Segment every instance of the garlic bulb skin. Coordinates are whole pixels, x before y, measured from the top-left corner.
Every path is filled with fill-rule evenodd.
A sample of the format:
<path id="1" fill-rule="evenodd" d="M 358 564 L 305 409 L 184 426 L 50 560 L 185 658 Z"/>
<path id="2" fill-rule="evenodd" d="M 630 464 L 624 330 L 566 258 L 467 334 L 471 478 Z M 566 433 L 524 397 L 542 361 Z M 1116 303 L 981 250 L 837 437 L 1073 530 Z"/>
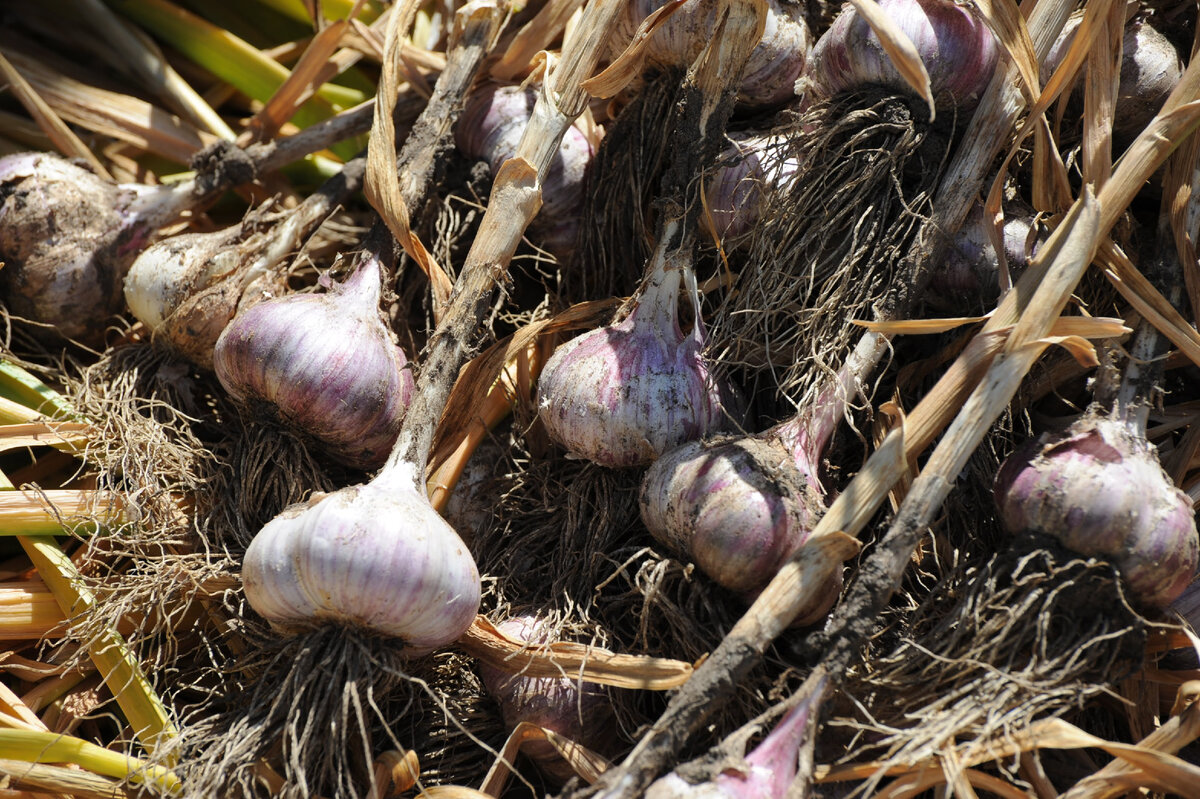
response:
<path id="1" fill-rule="evenodd" d="M 219 276 L 231 272 L 240 264 L 240 258 L 235 246 L 243 236 L 236 226 L 216 235 L 209 233 L 185 233 L 159 241 L 145 249 L 133 262 L 124 280 L 124 295 L 129 311 L 153 333 L 162 329 L 168 317 L 200 288 L 208 285 Z"/>
<path id="2" fill-rule="evenodd" d="M 747 592 L 762 588 L 803 541 L 824 509 L 820 497 L 797 467 L 791 455 L 779 442 L 755 437 L 740 437 L 731 439 L 686 443 L 669 451 L 651 465 L 643 480 L 639 500 L 642 519 L 650 533 L 673 552 L 686 556 L 719 585 L 734 591 Z"/>
<path id="3" fill-rule="evenodd" d="M 1129 140 L 1137 136 L 1153 118 L 1182 77 L 1183 63 L 1174 45 L 1144 17 L 1138 16 L 1127 22 L 1122 39 L 1122 57 L 1113 126 L 1114 133 L 1122 140 Z M 1082 21 L 1082 15 L 1073 15 L 1067 22 L 1041 66 L 1041 78 L 1044 84 L 1064 60 Z M 1076 92 L 1081 90 L 1084 81 L 1076 77 Z"/>
<path id="4" fill-rule="evenodd" d="M 702 358 L 703 334 L 699 323 L 686 337 L 678 325 L 676 307 L 680 277 L 677 267 L 660 276 L 661 280 L 650 284 L 631 315 L 618 324 L 590 331 L 560 346 L 546 363 L 538 383 L 538 412 L 549 436 L 573 454 L 608 467 L 633 467 L 651 462 L 669 448 L 723 428 L 726 418 L 721 393 Z"/>
<path id="5" fill-rule="evenodd" d="M 783 137 L 768 137 L 745 133 L 734 133 L 729 135 L 730 143 L 718 160 L 719 165 L 707 194 L 713 219 L 718 234 L 724 238 L 735 238 L 749 232 L 758 220 L 764 185 L 784 185 L 797 170 L 799 163 Z"/>
<path id="6" fill-rule="evenodd" d="M 879 6 L 913 42 L 927 69 L 934 97 L 940 106 L 949 101 L 961 111 L 972 108 L 992 78 L 998 56 L 998 49 L 990 29 L 967 9 L 950 0 L 880 0 Z M 906 92 L 911 92 L 867 22 L 848 4 L 815 44 L 799 86 L 810 100 L 827 99 L 841 92 L 876 85 Z"/>
<path id="7" fill-rule="evenodd" d="M 0 274 L 0 290 L 10 313 L 53 326 L 63 336 L 88 343 L 98 343 L 109 320 L 121 310 L 121 282 L 131 259 L 145 244 L 156 222 L 143 223 L 142 216 L 162 198 L 170 197 L 170 190 L 157 187 L 114 184 L 53 153 L 21 153 L 0 158 L 0 261 L 5 262 Z M 164 207 L 164 217 L 173 215 L 171 208 Z"/>
<path id="8" fill-rule="evenodd" d="M 994 492 L 1001 519 L 1010 532 L 1039 532 L 1055 537 L 1065 547 L 1082 555 L 1106 558 L 1118 568 L 1135 598 L 1146 606 L 1163 607 L 1180 595 L 1194 576 L 1200 555 L 1194 511 L 1189 496 L 1175 487 L 1162 468 L 1149 442 L 1134 433 L 1122 422 L 1087 414 L 1060 435 L 1045 435 L 1014 452 L 997 473 Z"/>
<path id="9" fill-rule="evenodd" d="M 403 463 L 386 469 L 372 483 L 346 488 L 285 510 L 258 533 L 245 552 L 242 575 L 246 597 L 252 608 L 283 634 L 298 634 L 328 623 L 361 627 L 373 633 L 403 639 L 410 654 L 420 654 L 451 643 L 463 634 L 476 616 L 481 596 L 480 576 L 474 561 L 456 532 L 442 519 L 418 490 L 416 468 Z"/>
<path id="10" fill-rule="evenodd" d="M 398 434 L 401 421 L 415 387 L 408 361 L 380 316 L 381 266 L 373 256 L 361 264 L 343 284 L 330 286 L 326 293 L 291 295 L 261 302 L 240 313 L 222 332 L 213 351 L 213 367 L 218 379 L 231 396 L 243 403 L 265 405 L 288 426 L 320 443 L 330 456 L 350 466 L 363 469 L 377 468 L 385 461 Z"/>
<path id="11" fill-rule="evenodd" d="M 1000 295 L 999 260 L 990 239 L 983 204 L 977 204 L 954 236 L 943 258 L 933 270 L 927 292 L 928 301 L 933 306 L 961 314 L 965 310 L 976 310 L 981 313 L 994 306 Z M 1007 267 L 1012 281 L 1017 280 L 1047 236 L 1036 224 L 1032 209 L 1016 207 L 1006 210 L 1002 231 L 1002 237 Z"/>
<path id="12" fill-rule="evenodd" d="M 737 97 L 741 104 L 751 107 L 767 107 L 785 103 L 794 97 L 794 83 L 802 72 L 813 42 L 812 35 L 805 21 L 801 5 L 769 0 L 762 38 L 749 55 Z M 705 6 L 698 0 L 688 0 L 652 35 L 646 53 L 649 61 L 662 67 L 687 67 L 708 41 L 715 14 L 715 5 Z M 618 20 L 617 39 L 622 45 L 629 42 L 643 20 L 666 4 L 666 0 L 631 0 Z"/>

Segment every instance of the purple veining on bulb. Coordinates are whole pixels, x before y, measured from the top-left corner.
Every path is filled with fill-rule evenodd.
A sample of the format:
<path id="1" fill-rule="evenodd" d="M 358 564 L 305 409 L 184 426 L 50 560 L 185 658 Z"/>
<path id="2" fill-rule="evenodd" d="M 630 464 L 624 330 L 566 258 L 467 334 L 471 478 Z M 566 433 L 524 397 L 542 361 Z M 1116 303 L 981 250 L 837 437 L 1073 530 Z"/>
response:
<path id="1" fill-rule="evenodd" d="M 934 98 L 940 104 L 947 98 L 962 111 L 971 110 L 991 79 L 999 56 L 993 34 L 984 22 L 950 0 L 880 0 L 879 6 L 913 42 L 927 69 Z M 801 80 L 812 99 L 829 98 L 840 92 L 876 85 L 912 92 L 907 83 L 896 69 L 869 25 L 852 7 L 846 6 L 814 47 Z"/>
<path id="2" fill-rule="evenodd" d="M 536 103 L 537 92 L 531 88 L 492 85 L 479 88 L 470 95 L 455 130 L 457 148 L 468 157 L 487 160 L 493 177 L 503 163 L 514 155 Z M 542 188 L 542 206 L 532 225 L 541 242 L 556 254 L 566 254 L 573 245 L 583 202 L 582 192 L 587 169 L 594 154 L 590 141 L 578 128 L 572 126 L 565 132 Z"/>
<path id="3" fill-rule="evenodd" d="M 1137 600 L 1146 605 L 1162 608 L 1182 593 L 1195 574 L 1200 553 L 1194 513 L 1189 496 L 1175 487 L 1162 468 L 1146 438 L 1131 432 L 1124 422 L 1087 414 L 1060 435 L 1045 435 L 1022 446 L 1007 459 L 997 474 L 994 491 L 1001 519 L 1011 532 L 1036 532 L 1054 536 L 1064 547 L 1080 554 L 1108 559 L 1118 568 Z"/>
<path id="4" fill-rule="evenodd" d="M 401 421 L 415 387 L 406 358 L 381 320 L 378 305 L 381 291 L 379 262 L 373 258 L 366 260 L 342 285 L 331 285 L 325 294 L 292 295 L 258 303 L 237 316 L 222 333 L 213 352 L 214 370 L 225 389 L 239 401 L 269 403 L 281 419 L 299 432 L 320 442 L 333 458 L 357 468 L 374 468 L 383 464 L 398 434 Z"/>
<path id="5" fill-rule="evenodd" d="M 539 415 L 551 437 L 575 454 L 609 467 L 629 467 L 648 463 L 671 447 L 721 429 L 727 421 L 722 395 L 702 356 L 704 330 L 700 321 L 687 336 L 679 328 L 676 306 L 681 275 L 676 267 L 651 281 L 632 314 L 620 323 L 584 334 L 559 347 L 546 364 L 538 381 Z"/>
<path id="6" fill-rule="evenodd" d="M 853 370 L 846 366 L 810 406 L 791 419 L 759 435 L 690 442 L 665 453 L 646 472 L 640 495 L 641 516 L 650 534 L 676 552 L 692 559 L 705 574 L 724 587 L 753 597 L 805 541 L 825 509 L 828 498 L 819 480 L 821 465 L 854 388 Z M 840 585 L 830 585 L 814 605 L 803 612 L 796 623 L 809 623 L 824 614 L 836 599 Z"/>

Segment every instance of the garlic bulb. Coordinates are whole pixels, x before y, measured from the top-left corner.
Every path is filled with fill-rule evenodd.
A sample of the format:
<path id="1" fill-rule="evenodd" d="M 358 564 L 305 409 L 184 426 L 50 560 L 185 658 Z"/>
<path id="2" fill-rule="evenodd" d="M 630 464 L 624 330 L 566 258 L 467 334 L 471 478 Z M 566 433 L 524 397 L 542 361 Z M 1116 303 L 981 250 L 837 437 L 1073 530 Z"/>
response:
<path id="1" fill-rule="evenodd" d="M 368 255 L 344 284 L 329 285 L 326 293 L 291 295 L 258 303 L 237 316 L 220 335 L 213 352 L 213 368 L 221 384 L 237 401 L 267 408 L 286 425 L 321 444 L 331 457 L 352 467 L 367 469 L 380 467 L 394 443 L 415 385 L 409 365 L 380 314 L 381 266 L 375 255 Z"/>
<path id="2" fill-rule="evenodd" d="M 536 102 L 537 92 L 531 88 L 489 85 L 478 89 L 468 97 L 462 116 L 455 128 L 456 146 L 467 157 L 487 160 L 493 177 L 504 162 L 514 155 Z M 538 242 L 560 257 L 568 255 L 572 250 L 582 208 L 582 191 L 588 166 L 594 154 L 590 140 L 574 125 L 564 135 L 542 188 L 542 206 L 531 226 L 531 232 Z"/>
<path id="3" fill-rule="evenodd" d="M 732 437 L 686 443 L 662 455 L 645 473 L 639 497 L 640 516 L 651 535 L 677 555 L 688 558 L 719 585 L 752 598 L 804 542 L 826 508 L 827 494 L 818 477 L 821 463 L 847 407 L 855 376 L 851 367 L 843 367 L 836 380 L 811 406 L 760 435 Z M 824 615 L 838 598 L 840 580 L 818 595 L 812 606 L 804 609 L 793 623 L 808 624 Z"/>
<path id="4" fill-rule="evenodd" d="M 419 475 L 413 466 L 402 462 L 388 465 L 371 483 L 346 488 L 287 509 L 259 531 L 245 552 L 242 574 L 246 597 L 252 608 L 284 635 L 309 631 L 327 623 L 356 627 L 403 640 L 413 655 L 451 643 L 465 632 L 477 614 L 481 593 L 480 577 L 473 559 L 454 530 L 437 514 L 421 492 Z"/>
<path id="5" fill-rule="evenodd" d="M 628 467 L 648 464 L 669 448 L 723 428 L 726 418 L 722 390 L 717 386 L 702 356 L 704 333 L 697 306 L 697 325 L 685 336 L 676 318 L 681 267 L 677 266 L 652 276 L 632 313 L 622 322 L 586 333 L 560 346 L 546 363 L 538 383 L 538 413 L 550 436 L 572 453 L 609 467 Z"/>
<path id="6" fill-rule="evenodd" d="M 124 281 L 124 294 L 129 311 L 153 333 L 162 329 L 167 318 L 196 291 L 236 268 L 240 260 L 236 248 L 241 235 L 240 226 L 209 233 L 185 233 L 162 240 L 146 248 L 134 261 Z"/>
<path id="7" fill-rule="evenodd" d="M 804 695 L 777 723 L 770 733 L 739 763 L 727 757 L 714 761 L 720 764 L 719 768 L 707 781 L 695 782 L 695 770 L 689 770 L 689 780 L 674 771 L 655 781 L 645 792 L 646 799 L 774 799 L 787 796 L 794 780 L 798 774 L 801 748 L 811 739 L 814 717 L 819 713 L 827 679 L 823 676 L 808 694 Z M 735 735 L 744 748 L 745 736 Z"/>
<path id="8" fill-rule="evenodd" d="M 812 38 L 800 5 L 769 0 L 762 39 L 750 54 L 739 89 L 738 101 L 747 106 L 771 106 L 787 102 L 795 96 L 793 86 L 803 69 L 812 45 Z M 705 5 L 698 0 L 688 0 L 652 35 L 646 52 L 648 60 L 661 67 L 685 67 L 690 65 L 708 40 L 715 16 L 715 4 Z M 666 4 L 666 0 L 634 0 L 626 4 L 623 16 L 619 18 L 617 40 L 622 43 L 629 42 L 643 20 Z"/>
<path id="9" fill-rule="evenodd" d="M 1143 16 L 1135 16 L 1125 27 L 1122 43 L 1122 57 L 1113 126 L 1114 133 L 1121 139 L 1132 139 L 1143 130 L 1181 79 L 1183 71 L 1183 63 L 1174 45 Z M 1041 80 L 1047 81 L 1064 59 L 1082 20 L 1079 14 L 1069 19 L 1042 65 Z M 1079 80 L 1076 85 L 1081 89 L 1083 81 Z"/>
<path id="10" fill-rule="evenodd" d="M 1122 422 L 1089 414 L 1076 421 L 1063 435 L 1045 435 L 1023 447 L 1007 459 L 997 474 L 994 491 L 1002 522 L 1011 532 L 1035 532 L 1053 536 L 1065 547 L 1079 554 L 1107 559 L 1117 567 L 1136 600 L 1153 607 L 1163 607 L 1180 595 L 1194 576 L 1200 554 L 1194 511 L 1189 496 L 1175 487 L 1160 465 L 1151 445 Z"/>
<path id="11" fill-rule="evenodd" d="M 604 747 L 612 735 L 613 707 L 603 686 L 564 677 L 529 677 L 510 673 L 493 666 L 481 663 L 480 674 L 485 689 L 499 704 L 505 724 L 510 731 L 523 722 L 534 724 L 590 748 Z M 562 785 L 576 773 L 550 741 L 535 740 L 522 745 L 522 752 L 530 757 L 544 773 Z M 529 613 L 511 617 L 496 625 L 498 630 L 514 638 L 528 642 L 533 647 L 550 643 L 552 632 L 545 620 Z"/>
<path id="12" fill-rule="evenodd" d="M 212 369 L 213 350 L 220 334 L 237 313 L 260 300 L 284 293 L 286 278 L 280 266 L 297 251 L 306 238 L 324 222 L 347 196 L 361 187 L 366 159 L 362 157 L 346 162 L 341 171 L 294 208 L 277 214 L 260 209 L 232 227 L 211 232 L 180 234 L 150 245 L 133 263 L 124 281 L 124 296 L 131 312 L 160 340 L 166 341 L 175 352 L 203 368 Z"/>
<path id="13" fill-rule="evenodd" d="M 988 225 L 982 204 L 976 204 L 946 250 L 945 257 L 932 271 L 926 295 L 930 304 L 961 315 L 964 308 L 977 310 L 981 313 L 994 306 L 1000 295 L 1000 281 L 999 262 L 987 230 Z M 1002 232 L 1006 263 L 1012 282 L 1018 278 L 1047 236 L 1035 223 L 1032 209 L 1016 208 L 1005 214 Z"/>
<path id="14" fill-rule="evenodd" d="M 62 336 L 93 344 L 99 341 L 106 326 L 121 309 L 121 282 L 131 261 L 157 228 L 172 220 L 193 201 L 188 189 L 114 184 L 52 153 L 21 153 L 0 158 L 0 262 L 0 290 L 10 313 L 53 326 Z"/>
<path id="15" fill-rule="evenodd" d="M 641 486 L 640 503 L 643 521 L 652 534 L 676 553 L 686 553 L 707 576 L 733 591 L 750 591 L 763 587 L 801 543 L 824 509 L 819 492 L 796 466 L 786 448 L 775 441 L 754 437 L 686 443 L 664 454 L 649 468 Z"/>
<path id="16" fill-rule="evenodd" d="M 968 9 L 950 0 L 880 0 L 879 6 L 912 41 L 928 72 L 934 97 L 940 106 L 950 102 L 961 111 L 972 108 L 992 78 L 998 56 L 998 49 L 990 29 Z M 808 100 L 827 99 L 838 93 L 874 85 L 907 92 L 911 91 L 865 20 L 851 6 L 846 6 L 814 47 L 800 84 Z"/>
<path id="17" fill-rule="evenodd" d="M 799 165 L 785 137 L 761 136 L 745 133 L 734 133 L 729 135 L 730 145 L 718 159 L 719 166 L 707 194 L 712 215 L 718 234 L 724 238 L 735 238 L 749 232 L 756 224 L 766 185 L 781 185 L 794 175 Z"/>

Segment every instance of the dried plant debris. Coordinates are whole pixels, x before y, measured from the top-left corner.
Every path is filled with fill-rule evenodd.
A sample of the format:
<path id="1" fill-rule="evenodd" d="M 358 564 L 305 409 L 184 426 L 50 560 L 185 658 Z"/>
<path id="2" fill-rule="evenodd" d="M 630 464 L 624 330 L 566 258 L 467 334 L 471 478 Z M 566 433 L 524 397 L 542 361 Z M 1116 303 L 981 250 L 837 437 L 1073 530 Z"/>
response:
<path id="1" fill-rule="evenodd" d="M 1126 603 L 1112 565 L 1066 553 L 1047 539 L 1031 549 L 1026 542 L 1002 552 L 959 561 L 923 596 L 910 596 L 893 610 L 883 632 L 845 682 L 843 699 L 832 713 L 828 737 L 821 741 L 824 762 L 880 761 L 896 765 L 914 764 L 952 741 L 973 738 L 980 740 L 1029 726 L 1035 719 L 1074 713 L 1142 665 L 1149 623 Z"/>
<path id="2" fill-rule="evenodd" d="M 709 350 L 716 361 L 728 371 L 741 375 L 748 391 L 769 393 L 773 385 L 789 403 L 801 408 L 823 374 L 837 369 L 861 333 L 854 320 L 871 320 L 890 309 L 890 296 L 904 276 L 896 273 L 929 210 L 930 199 L 947 156 L 948 138 L 927 123 L 928 113 L 918 100 L 873 90 L 842 94 L 796 117 L 790 124 L 797 168 L 788 182 L 764 191 L 759 222 L 747 247 L 744 264 L 712 321 Z M 833 120 L 813 129 L 816 121 Z"/>

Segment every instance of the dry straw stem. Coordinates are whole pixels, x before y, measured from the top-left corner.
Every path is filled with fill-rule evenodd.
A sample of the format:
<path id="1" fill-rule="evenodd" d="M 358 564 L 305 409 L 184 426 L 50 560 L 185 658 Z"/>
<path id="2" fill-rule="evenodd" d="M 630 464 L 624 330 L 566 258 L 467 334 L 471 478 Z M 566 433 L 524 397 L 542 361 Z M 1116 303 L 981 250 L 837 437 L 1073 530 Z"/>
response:
<path id="1" fill-rule="evenodd" d="M 73 7 L 95 31 L 94 43 L 114 66 L 133 75 L 143 86 L 174 105 L 177 111 L 191 118 L 194 123 L 220 138 L 230 140 L 234 139 L 234 133 L 217 113 L 171 66 L 160 50 L 146 37 L 121 20 L 101 0 L 75 0 Z"/>
<path id="2" fill-rule="evenodd" d="M 12 581 L 0 583 L 0 640 L 27 641 L 41 639 L 51 631 L 61 627 L 66 618 L 53 595 L 49 593 L 42 581 Z"/>
<path id="3" fill-rule="evenodd" d="M 512 731 L 480 786 L 479 792 L 490 797 L 500 797 L 513 770 L 512 765 L 524 744 L 537 741 L 548 741 L 585 783 L 594 783 L 609 765 L 606 759 L 584 746 L 547 729 L 528 722 L 520 722 Z"/>
<path id="4" fill-rule="evenodd" d="M 47 727 L 23 699 L 2 683 L 0 683 L 0 726 L 9 728 L 47 731 Z"/>
<path id="5" fill-rule="evenodd" d="M 327 26 L 313 37 L 283 82 L 249 122 L 246 129 L 238 138 L 238 143 L 243 146 L 251 142 L 271 139 L 294 116 L 301 106 L 315 94 L 316 89 L 337 75 L 337 66 L 330 60 L 341 44 L 343 38 L 351 29 L 347 20 L 338 20 Z"/>
<path id="6" fill-rule="evenodd" d="M 383 71 L 380 79 L 368 156 L 366 196 L 404 250 L 430 279 L 435 318 L 440 322 L 453 288 L 450 279 L 412 229 L 412 208 L 423 200 L 448 136 L 462 109 L 462 101 L 482 61 L 498 33 L 501 14 L 499 4 L 493 0 L 474 0 L 455 14 L 456 42 L 431 97 L 398 158 L 395 145 L 396 134 L 391 110 L 398 99 L 402 69 L 402 33 L 412 25 L 419 3 L 408 2 L 393 10 L 389 18 Z"/>
<path id="7" fill-rule="evenodd" d="M 1180 687 L 1173 718 L 1135 745 L 1105 740 L 1082 730 L 1066 721 L 1055 718 L 1040 720 L 1023 729 L 990 739 L 965 741 L 907 766 L 883 761 L 836 766 L 818 766 L 813 776 L 816 783 L 857 781 L 879 776 L 898 778 L 876 796 L 909 795 L 901 792 L 918 787 L 923 790 L 950 782 L 956 773 L 969 775 L 972 767 L 1010 759 L 1020 754 L 1048 749 L 1100 749 L 1115 757 L 1114 761 L 1064 794 L 1062 799 L 1095 799 L 1120 795 L 1131 789 L 1149 787 L 1190 796 L 1191 790 L 1178 790 L 1182 786 L 1196 786 L 1200 768 L 1172 756 L 1200 735 L 1200 711 L 1196 701 L 1200 683 L 1190 682 Z M 999 782 L 993 790 L 1003 795 L 1026 796 L 1007 783 Z"/>
<path id="8" fill-rule="evenodd" d="M 97 174 L 112 179 L 101 162 L 67 125 L 62 120 L 4 55 L 0 53 L 0 76 L 8 83 L 9 88 L 59 150 L 67 156 L 84 159 Z"/>
<path id="9" fill-rule="evenodd" d="M 88 85 L 60 73 L 37 59 L 5 48 L 5 55 L 49 107 L 65 120 L 85 129 L 129 144 L 141 150 L 184 164 L 199 150 L 213 142 L 215 138 L 144 100 L 117 92 Z"/>
<path id="10" fill-rule="evenodd" d="M 153 785 L 157 790 L 174 793 L 179 791 L 181 785 L 177 776 L 167 768 L 151 764 L 74 737 L 49 732 L 8 729 L 0 729 L 0 750 L 8 759 L 33 763 L 59 763 L 74 764 L 99 775 Z"/>
<path id="11" fill-rule="evenodd" d="M 153 753 L 162 746 L 170 746 L 179 734 L 165 707 L 147 680 L 137 659 L 116 630 L 109 630 L 89 643 L 88 652 L 136 735 L 149 752 Z M 19 536 L 18 540 L 57 601 L 62 612 L 68 616 L 92 611 L 96 603 L 96 596 L 86 587 L 74 564 L 52 537 Z"/>
<path id="12" fill-rule="evenodd" d="M 565 41 L 561 58 L 547 75 L 516 154 L 501 166 L 495 178 L 485 215 L 455 285 L 446 313 L 431 338 L 428 355 L 419 375 L 414 401 L 407 411 L 393 456 L 415 465 L 424 474 L 436 426 L 449 397 L 454 381 L 480 335 L 479 325 L 485 317 L 498 282 L 503 279 L 524 231 L 541 205 L 541 186 L 564 133 L 586 106 L 587 97 L 580 87 L 581 80 L 592 73 L 607 44 L 608 34 L 621 7 L 621 0 L 595 0 L 586 7 L 579 23 Z"/>
<path id="13" fill-rule="evenodd" d="M 103 491 L 57 489 L 28 493 L 10 490 L 0 491 L 0 535 L 20 535 L 35 536 L 62 535 L 64 526 L 74 528 L 71 523 L 78 521 L 86 529 L 98 525 L 115 526 L 125 523 L 123 504 L 118 495 Z"/>
<path id="14" fill-rule="evenodd" d="M 548 0 L 535 16 L 521 28 L 512 39 L 501 58 L 491 67 L 490 74 L 499 81 L 509 81 L 528 71 L 538 52 L 547 48 L 564 29 L 568 21 L 581 7 L 583 0 Z"/>
<path id="15" fill-rule="evenodd" d="M 0 452 L 42 446 L 49 446 L 64 452 L 79 454 L 83 452 L 89 440 L 89 435 L 92 428 L 89 424 L 73 422 L 34 422 L 21 424 L 0 425 Z"/>
<path id="16" fill-rule="evenodd" d="M 10 789 L 25 790 L 41 795 L 48 793 L 84 799 L 130 799 L 139 793 L 125 789 L 121 782 L 75 768 L 35 763 L 3 757 L 0 761 L 0 782 L 7 784 Z"/>
<path id="17" fill-rule="evenodd" d="M 650 690 L 669 690 L 685 684 L 693 672 L 693 665 L 678 660 L 614 653 L 600 648 L 578 643 L 560 642 L 542 646 L 535 646 L 500 631 L 483 616 L 478 616 L 458 643 L 463 650 L 486 664 L 510 673 L 533 678 L 546 677 L 576 679 L 623 688 Z"/>

